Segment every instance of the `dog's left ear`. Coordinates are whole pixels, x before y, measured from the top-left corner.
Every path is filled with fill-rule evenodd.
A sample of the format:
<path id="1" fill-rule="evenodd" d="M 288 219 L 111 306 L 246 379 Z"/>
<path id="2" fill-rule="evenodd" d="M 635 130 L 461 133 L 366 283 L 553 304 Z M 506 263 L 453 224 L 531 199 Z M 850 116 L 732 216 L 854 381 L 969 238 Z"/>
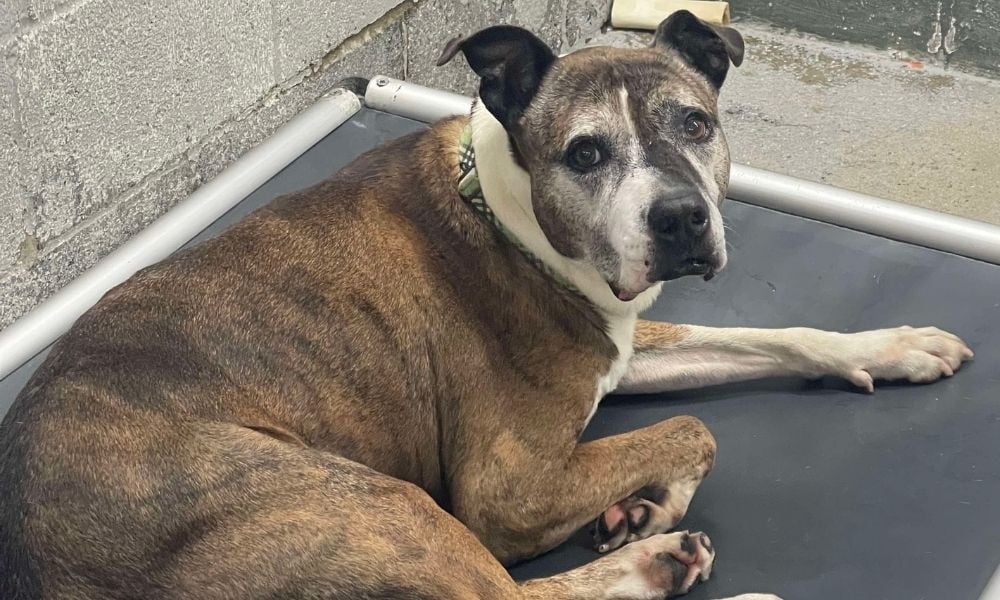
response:
<path id="1" fill-rule="evenodd" d="M 660 24 L 654 38 L 653 46 L 660 48 L 672 48 L 678 51 L 687 63 L 703 73 L 717 88 L 721 88 L 728 72 L 730 60 L 736 67 L 740 66 L 743 60 L 745 47 L 743 38 L 739 32 L 729 27 L 711 25 L 699 19 L 688 11 L 682 10 L 674 13 Z"/>
<path id="2" fill-rule="evenodd" d="M 480 96 L 487 109 L 510 131 L 516 128 L 518 121 L 537 91 L 545 75 L 556 59 L 555 54 L 545 43 L 532 33 L 522 28 L 513 26 L 495 26 L 483 30 L 469 37 L 458 37 L 448 43 L 437 63 L 439 67 L 450 61 L 459 51 L 463 52 L 470 66 L 481 78 Z"/>

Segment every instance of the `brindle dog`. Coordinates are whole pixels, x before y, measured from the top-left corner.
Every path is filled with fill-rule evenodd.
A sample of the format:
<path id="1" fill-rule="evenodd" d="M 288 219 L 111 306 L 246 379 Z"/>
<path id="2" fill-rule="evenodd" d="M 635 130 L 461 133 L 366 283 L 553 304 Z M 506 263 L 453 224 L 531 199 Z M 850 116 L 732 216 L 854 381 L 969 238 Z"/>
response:
<path id="1" fill-rule="evenodd" d="M 953 372 L 970 353 L 958 338 L 937 330 L 900 329 L 847 335 L 808 330 L 721 330 L 643 322 L 636 315 L 653 301 L 661 281 L 686 274 L 709 275 L 726 264 L 718 206 L 725 194 L 729 161 L 715 102 L 731 61 L 741 62 L 744 44 L 737 33 L 679 12 L 663 23 L 648 50 L 590 49 L 560 58 L 524 29 L 498 26 L 448 45 L 443 61 L 462 51 L 483 82 L 474 116 L 446 121 L 367 153 L 323 185 L 277 200 L 218 237 L 140 272 L 110 292 L 62 338 L 19 397 L 0 431 L 0 598 L 170 598 L 645 599 L 681 594 L 710 573 L 715 551 L 701 533 L 671 533 L 715 459 L 716 441 L 699 420 L 682 416 L 636 431 L 587 443 L 578 441 L 601 396 L 614 390 L 653 391 L 777 374 L 841 375 L 869 388 L 874 377 L 928 381 Z M 516 584 L 502 567 L 552 548 L 597 517 L 600 548 L 624 547 L 580 569 L 547 579 Z M 489 218 L 456 190 L 463 171 L 459 141 L 468 126 Z"/>

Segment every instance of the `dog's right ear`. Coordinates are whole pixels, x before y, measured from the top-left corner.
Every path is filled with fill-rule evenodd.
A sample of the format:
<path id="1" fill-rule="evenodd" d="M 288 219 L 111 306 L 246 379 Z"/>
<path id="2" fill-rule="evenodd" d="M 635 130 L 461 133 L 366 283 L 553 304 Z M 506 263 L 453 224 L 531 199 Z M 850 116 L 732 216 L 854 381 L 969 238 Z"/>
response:
<path id="1" fill-rule="evenodd" d="M 441 66 L 449 62 L 459 51 L 463 52 L 471 68 L 481 79 L 479 94 L 486 108 L 510 131 L 516 129 L 518 121 L 533 98 L 546 74 L 556 59 L 554 52 L 539 38 L 523 28 L 512 26 L 495 26 L 483 30 L 469 37 L 459 37 L 449 41 L 436 65 Z"/>
<path id="2" fill-rule="evenodd" d="M 738 67 L 742 64 L 745 50 L 744 40 L 737 30 L 728 27 L 712 25 L 701 20 L 687 10 L 681 10 L 672 14 L 660 24 L 654 37 L 653 47 L 672 48 L 680 53 L 684 60 L 707 77 L 717 89 L 722 86 L 726 78 L 730 62 Z"/>

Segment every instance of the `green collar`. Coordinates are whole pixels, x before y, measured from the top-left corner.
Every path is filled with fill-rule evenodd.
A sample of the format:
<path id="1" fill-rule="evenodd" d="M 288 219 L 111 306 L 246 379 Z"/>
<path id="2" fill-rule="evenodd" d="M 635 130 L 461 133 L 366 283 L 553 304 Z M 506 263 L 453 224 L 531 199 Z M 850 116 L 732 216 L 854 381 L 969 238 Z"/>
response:
<path id="1" fill-rule="evenodd" d="M 537 256 L 520 241 L 514 233 L 507 228 L 495 214 L 486 201 L 482 188 L 476 166 L 475 151 L 472 142 L 472 128 L 471 123 L 463 129 L 459 142 L 459 158 L 460 176 L 458 184 L 459 195 L 482 217 L 516 248 L 533 266 L 565 288 L 578 295 L 585 296 L 571 282 L 553 269 Z"/>

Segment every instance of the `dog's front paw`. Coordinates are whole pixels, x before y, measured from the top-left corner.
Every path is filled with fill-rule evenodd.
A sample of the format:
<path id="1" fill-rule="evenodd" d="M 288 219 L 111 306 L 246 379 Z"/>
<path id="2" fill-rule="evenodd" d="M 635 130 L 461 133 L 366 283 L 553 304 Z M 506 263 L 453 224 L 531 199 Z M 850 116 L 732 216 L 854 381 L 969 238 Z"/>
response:
<path id="1" fill-rule="evenodd" d="M 903 327 L 848 334 L 837 334 L 838 338 L 828 359 L 833 365 L 832 374 L 841 376 L 869 392 L 874 392 L 874 380 L 898 381 L 903 380 L 915 383 L 928 383 L 954 374 L 966 360 L 973 358 L 973 352 L 959 337 L 934 327 L 918 328 Z"/>

